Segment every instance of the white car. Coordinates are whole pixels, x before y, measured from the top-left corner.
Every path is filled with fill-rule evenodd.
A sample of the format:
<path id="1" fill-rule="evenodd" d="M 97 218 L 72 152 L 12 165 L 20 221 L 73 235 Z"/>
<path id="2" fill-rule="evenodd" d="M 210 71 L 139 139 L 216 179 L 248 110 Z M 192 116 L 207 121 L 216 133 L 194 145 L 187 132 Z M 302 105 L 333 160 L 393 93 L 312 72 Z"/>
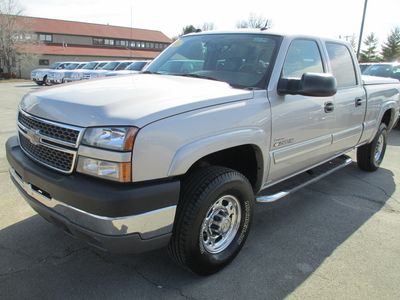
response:
<path id="1" fill-rule="evenodd" d="M 100 69 L 108 63 L 111 61 L 93 61 L 88 63 L 83 67 L 84 68 L 73 70 L 75 71 L 66 73 L 64 80 L 66 82 L 71 82 L 78 81 L 84 79 L 84 74 L 88 72 L 88 71 Z"/>
<path id="2" fill-rule="evenodd" d="M 67 65 L 68 67 L 69 62 L 56 62 L 52 64 L 47 68 L 35 69 L 31 71 L 31 80 L 35 82 L 36 84 L 41 85 L 45 84 L 49 73 L 52 70 L 59 70 L 64 69 Z"/>
<path id="3" fill-rule="evenodd" d="M 119 70 L 123 70 L 129 65 L 132 63 L 132 60 L 125 60 L 121 61 L 112 61 L 103 66 L 102 68 L 86 72 L 84 72 L 83 77 L 83 79 L 91 79 L 96 78 L 105 77 L 108 72 L 113 71 Z"/>
<path id="4" fill-rule="evenodd" d="M 106 75 L 107 77 L 110 76 L 125 75 L 138 73 L 146 67 L 150 62 L 150 60 L 144 60 L 142 61 L 137 61 L 133 62 L 124 69 L 122 70 L 117 70 L 109 72 Z"/>
<path id="5" fill-rule="evenodd" d="M 60 70 L 56 70 L 50 71 L 47 77 L 47 83 L 50 84 L 58 84 L 63 83 L 67 73 L 71 73 L 74 70 L 81 69 L 88 63 L 86 62 L 70 62 L 64 69 Z"/>

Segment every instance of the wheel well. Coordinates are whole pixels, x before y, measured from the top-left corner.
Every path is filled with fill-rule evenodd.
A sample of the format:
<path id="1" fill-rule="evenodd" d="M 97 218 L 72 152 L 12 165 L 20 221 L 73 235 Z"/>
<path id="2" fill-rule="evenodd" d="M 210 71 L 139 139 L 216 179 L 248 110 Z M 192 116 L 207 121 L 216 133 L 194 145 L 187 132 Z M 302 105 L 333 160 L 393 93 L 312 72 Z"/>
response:
<path id="1" fill-rule="evenodd" d="M 195 162 L 188 171 L 188 173 L 196 169 L 207 166 L 213 165 L 226 167 L 237 171 L 243 174 L 248 179 L 252 186 L 254 191 L 258 191 L 261 186 L 263 173 L 263 161 L 261 151 L 256 145 L 242 145 L 240 146 L 234 147 L 222 150 L 208 155 Z"/>
<path id="2" fill-rule="evenodd" d="M 386 111 L 383 116 L 382 119 L 381 123 L 384 123 L 388 128 L 391 120 L 391 116 L 392 114 L 391 109 L 390 109 Z"/>

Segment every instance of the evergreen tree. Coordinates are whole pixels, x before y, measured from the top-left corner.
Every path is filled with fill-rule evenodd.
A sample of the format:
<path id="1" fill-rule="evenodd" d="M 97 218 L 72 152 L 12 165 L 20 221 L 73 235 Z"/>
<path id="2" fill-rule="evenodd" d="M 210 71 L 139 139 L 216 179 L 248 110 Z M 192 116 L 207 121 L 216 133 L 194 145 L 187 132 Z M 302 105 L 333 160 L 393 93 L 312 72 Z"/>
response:
<path id="1" fill-rule="evenodd" d="M 391 32 L 387 39 L 386 43 L 382 46 L 382 50 L 381 54 L 384 60 L 389 62 L 391 61 L 400 60 L 400 27 L 395 27 Z"/>
<path id="2" fill-rule="evenodd" d="M 377 48 L 378 44 L 378 40 L 374 33 L 372 32 L 367 36 L 363 42 L 366 48 L 366 49 L 361 51 L 361 55 L 360 62 L 375 62 L 379 60 L 378 52 Z"/>

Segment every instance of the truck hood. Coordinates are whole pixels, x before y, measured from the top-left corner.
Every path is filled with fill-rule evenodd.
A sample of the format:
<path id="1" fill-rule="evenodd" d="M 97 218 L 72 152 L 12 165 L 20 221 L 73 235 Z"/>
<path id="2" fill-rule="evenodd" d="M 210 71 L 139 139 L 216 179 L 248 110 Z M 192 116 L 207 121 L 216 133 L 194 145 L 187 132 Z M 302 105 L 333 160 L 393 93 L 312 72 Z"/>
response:
<path id="1" fill-rule="evenodd" d="M 236 89 L 223 82 L 201 79 L 167 75 L 136 74 L 127 76 L 106 78 L 58 86 L 39 90 L 26 95 L 20 103 L 21 109 L 35 116 L 67 124 L 84 127 L 93 126 L 133 126 L 142 127 L 157 120 L 189 111 L 230 102 L 253 98 L 253 92 L 249 90 Z"/>

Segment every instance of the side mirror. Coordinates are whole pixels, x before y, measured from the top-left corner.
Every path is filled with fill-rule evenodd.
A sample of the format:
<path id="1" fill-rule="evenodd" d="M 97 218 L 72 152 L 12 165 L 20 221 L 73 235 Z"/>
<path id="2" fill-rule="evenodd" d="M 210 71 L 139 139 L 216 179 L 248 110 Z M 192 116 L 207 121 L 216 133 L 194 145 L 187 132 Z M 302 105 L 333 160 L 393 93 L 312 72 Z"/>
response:
<path id="1" fill-rule="evenodd" d="M 294 95 L 298 94 L 299 95 L 319 97 L 326 97 L 335 95 L 337 90 L 337 86 L 335 77 L 330 74 L 322 73 L 304 73 L 300 79 L 286 78 L 280 78 L 278 85 L 278 93 L 281 95 L 289 94 Z"/>

